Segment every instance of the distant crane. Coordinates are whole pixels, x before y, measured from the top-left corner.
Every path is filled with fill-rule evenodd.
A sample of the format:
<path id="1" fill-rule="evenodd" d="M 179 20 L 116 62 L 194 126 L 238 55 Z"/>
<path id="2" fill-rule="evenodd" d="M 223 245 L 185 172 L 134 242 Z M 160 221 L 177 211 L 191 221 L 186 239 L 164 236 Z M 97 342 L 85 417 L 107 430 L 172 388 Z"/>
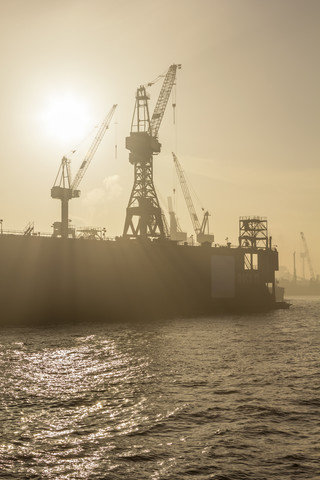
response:
<path id="1" fill-rule="evenodd" d="M 306 258 L 309 266 L 310 278 L 311 280 L 315 280 L 314 270 L 313 269 L 309 252 L 308 246 L 303 232 L 300 232 L 300 234 L 302 242 L 303 250 L 301 253 L 302 262 L 303 270 L 303 278 L 305 278 L 305 264 L 304 262 Z"/>
<path id="2" fill-rule="evenodd" d="M 170 239 L 174 241 L 183 242 L 187 241 L 187 233 L 182 231 L 175 213 L 173 208 L 172 199 L 171 197 L 168 197 L 168 207 L 170 219 Z"/>
<path id="3" fill-rule="evenodd" d="M 148 104 L 149 98 L 145 86 L 141 86 L 137 89 L 136 96 L 136 100 L 131 127 L 130 136 L 126 138 L 126 148 L 130 151 L 129 158 L 129 162 L 134 165 L 134 183 L 126 211 L 126 216 L 123 234 L 124 237 L 166 237 L 166 228 L 164 224 L 163 215 L 155 189 L 153 181 L 153 155 L 161 152 L 161 145 L 158 140 L 158 134 L 160 126 L 176 76 L 177 69 L 181 68 L 181 65 L 173 64 L 169 68 L 165 76 L 155 108 L 151 118 L 149 114 L 149 108 Z"/>
<path id="4" fill-rule="evenodd" d="M 196 213 L 184 173 L 178 159 L 176 155 L 172 152 L 174 162 L 181 187 L 187 206 L 196 236 L 197 242 L 201 244 L 206 242 L 213 243 L 214 239 L 214 235 L 209 233 L 209 212 L 207 211 L 204 212 L 202 223 L 200 224 L 198 217 Z"/>
<path id="5" fill-rule="evenodd" d="M 54 231 L 53 235 L 58 237 L 67 238 L 74 233 L 69 228 L 68 207 L 69 199 L 80 197 L 80 191 L 78 187 L 96 151 L 106 131 L 109 127 L 110 122 L 112 118 L 117 105 L 114 104 L 101 125 L 73 181 L 71 180 L 70 161 L 65 155 L 62 159 L 59 170 L 53 186 L 51 190 L 51 196 L 52 198 L 61 200 L 61 222 L 54 222 Z"/>

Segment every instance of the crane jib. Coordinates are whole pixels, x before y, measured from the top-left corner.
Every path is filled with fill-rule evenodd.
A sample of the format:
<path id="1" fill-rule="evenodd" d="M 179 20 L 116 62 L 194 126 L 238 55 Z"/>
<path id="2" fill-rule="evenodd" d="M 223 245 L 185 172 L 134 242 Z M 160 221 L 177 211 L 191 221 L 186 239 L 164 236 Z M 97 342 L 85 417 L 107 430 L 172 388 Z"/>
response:
<path id="1" fill-rule="evenodd" d="M 108 128 L 114 112 L 118 104 L 114 104 L 111 109 L 106 118 L 102 123 L 98 132 L 90 148 L 75 177 L 71 186 L 73 189 L 77 189 L 82 179 L 84 174 L 90 163 L 105 133 Z"/>
<path id="2" fill-rule="evenodd" d="M 157 137 L 159 129 L 165 110 L 172 88 L 175 82 L 177 68 L 181 68 L 181 64 L 174 64 L 169 67 L 167 72 L 159 95 L 153 114 L 151 118 L 150 127 L 150 131 L 153 137 Z"/>

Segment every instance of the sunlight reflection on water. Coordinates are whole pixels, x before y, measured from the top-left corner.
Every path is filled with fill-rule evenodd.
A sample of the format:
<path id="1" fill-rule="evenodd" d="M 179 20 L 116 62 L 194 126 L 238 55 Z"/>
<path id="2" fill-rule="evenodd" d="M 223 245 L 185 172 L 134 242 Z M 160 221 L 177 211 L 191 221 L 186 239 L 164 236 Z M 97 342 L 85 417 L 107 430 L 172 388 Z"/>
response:
<path id="1" fill-rule="evenodd" d="M 291 310 L 258 317 L 231 317 L 166 321 L 155 324 L 124 325 L 120 326 L 86 325 L 55 329 L 3 329 L 0 343 L 1 389 L 1 411 L 0 470 L 17 478 L 66 479 L 138 478 L 143 479 L 228 478 L 236 480 L 249 477 L 262 480 L 277 475 L 286 480 L 299 473 L 299 478 L 313 479 L 317 468 L 317 446 L 320 440 L 315 421 L 320 407 L 315 381 L 319 372 L 318 354 L 320 345 L 319 312 L 320 301 L 302 301 Z"/>

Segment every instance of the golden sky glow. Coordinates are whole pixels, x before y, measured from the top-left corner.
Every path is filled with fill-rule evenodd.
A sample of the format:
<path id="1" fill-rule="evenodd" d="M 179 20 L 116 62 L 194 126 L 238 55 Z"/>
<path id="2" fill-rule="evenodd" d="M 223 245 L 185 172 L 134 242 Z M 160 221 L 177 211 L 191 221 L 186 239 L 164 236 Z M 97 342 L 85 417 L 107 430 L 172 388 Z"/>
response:
<path id="1" fill-rule="evenodd" d="M 90 128 L 90 122 L 89 115 L 83 100 L 75 97 L 71 94 L 65 93 L 57 93 L 47 99 L 47 103 L 43 106 L 43 110 L 40 115 L 39 119 L 43 125 L 45 131 L 54 141 L 69 142 L 76 141 L 86 136 Z"/>
<path id="2" fill-rule="evenodd" d="M 225 243 L 225 237 L 237 245 L 239 215 L 268 216 L 270 233 L 280 252 L 280 262 L 292 270 L 292 253 L 300 251 L 300 231 L 305 233 L 316 273 L 320 273 L 320 177 L 319 156 L 320 106 L 319 87 L 320 1 L 313 0 L 134 0 L 0 0 L 0 49 L 2 64 L 0 99 L 1 155 L 0 215 L 5 229 L 22 229 L 30 221 L 34 221 L 37 230 L 50 233 L 52 223 L 59 218 L 60 204 L 49 196 L 62 157 L 75 147 L 106 114 L 114 103 L 118 104 L 117 112 L 81 185 L 81 197 L 72 201 L 69 214 L 77 226 L 93 225 L 105 227 L 111 236 L 122 234 L 126 208 L 133 181 L 133 168 L 129 163 L 124 138 L 129 134 L 136 87 L 153 80 L 173 63 L 182 63 L 182 70 L 178 72 L 176 122 L 174 126 L 170 101 L 159 132 L 162 152 L 154 161 L 156 187 L 164 201 L 177 188 L 177 212 L 181 226 L 191 234 L 192 228 L 176 179 L 171 153 L 175 150 L 204 207 L 211 212 L 211 229 L 218 243 Z M 150 88 L 152 110 L 159 91 L 158 84 Z M 72 160 L 72 171 L 76 172 L 81 160 L 81 154 Z M 201 209 L 194 200 L 200 216 Z"/>

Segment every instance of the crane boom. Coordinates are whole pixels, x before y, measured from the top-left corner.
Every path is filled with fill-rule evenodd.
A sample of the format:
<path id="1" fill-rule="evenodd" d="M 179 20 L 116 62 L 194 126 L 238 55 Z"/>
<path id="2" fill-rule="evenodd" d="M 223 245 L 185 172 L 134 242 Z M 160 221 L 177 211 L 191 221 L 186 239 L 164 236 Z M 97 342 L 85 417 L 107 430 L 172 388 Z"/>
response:
<path id="1" fill-rule="evenodd" d="M 114 104 L 104 120 L 103 121 L 96 136 L 81 165 L 71 185 L 72 190 L 76 190 L 80 183 L 94 155 L 106 131 L 109 127 L 110 122 L 113 116 L 115 110 L 118 104 Z"/>
<path id="2" fill-rule="evenodd" d="M 181 187 L 187 206 L 193 226 L 196 234 L 200 232 L 201 228 L 199 220 L 195 210 L 194 206 L 184 174 L 181 166 L 176 155 L 172 152 L 174 162 Z"/>
<path id="3" fill-rule="evenodd" d="M 166 108 L 171 91 L 175 81 L 176 75 L 176 70 L 181 68 L 181 64 L 172 64 L 169 68 L 166 74 L 159 96 L 156 104 L 154 110 L 150 123 L 150 133 L 152 137 L 157 137 L 160 125 Z"/>

